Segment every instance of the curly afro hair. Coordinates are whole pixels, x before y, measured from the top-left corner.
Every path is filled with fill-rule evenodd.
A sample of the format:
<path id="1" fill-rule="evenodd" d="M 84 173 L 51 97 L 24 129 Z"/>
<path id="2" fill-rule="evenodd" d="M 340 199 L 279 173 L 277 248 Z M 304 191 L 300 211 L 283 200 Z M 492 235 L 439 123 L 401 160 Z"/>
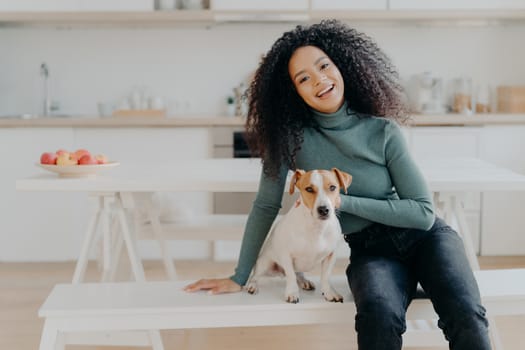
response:
<path id="1" fill-rule="evenodd" d="M 291 169 L 295 169 L 295 159 L 303 139 L 303 128 L 316 126 L 310 109 L 298 94 L 289 75 L 288 62 L 296 49 L 305 46 L 316 46 L 327 54 L 341 72 L 345 85 L 345 99 L 349 108 L 363 116 L 377 116 L 401 119 L 407 116 L 407 110 L 403 96 L 403 89 L 399 82 L 399 75 L 390 60 L 368 36 L 355 30 L 336 20 L 325 20 L 309 26 L 299 25 L 294 29 L 283 34 L 262 59 L 247 92 L 249 106 L 246 124 L 246 137 L 252 151 L 262 158 L 264 173 L 269 176 L 275 178 L 283 164 Z"/>

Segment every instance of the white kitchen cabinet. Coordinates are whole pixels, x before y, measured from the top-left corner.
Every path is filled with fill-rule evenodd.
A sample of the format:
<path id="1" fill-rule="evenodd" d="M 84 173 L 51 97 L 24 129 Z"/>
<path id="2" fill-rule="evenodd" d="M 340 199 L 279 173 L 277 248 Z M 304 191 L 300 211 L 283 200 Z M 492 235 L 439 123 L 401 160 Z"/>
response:
<path id="1" fill-rule="evenodd" d="M 66 12 L 89 11 L 154 11 L 154 4 L 153 0 L 71 0 L 0 0 L 0 11 L 11 12 Z"/>
<path id="2" fill-rule="evenodd" d="M 23 192 L 17 192 L 15 188 L 16 179 L 45 171 L 36 167 L 41 154 L 46 151 L 55 151 L 61 148 L 74 148 L 73 132 L 71 128 L 6 128 L 0 130 L 0 139 L 2 143 L 0 150 L 0 156 L 3 165 L 0 174 L 0 211 L 1 215 L 0 226 L 0 261 L 57 261 L 74 259 L 78 253 L 76 242 L 81 233 L 77 231 L 86 226 L 86 219 L 82 212 L 82 204 L 85 199 L 83 194 L 69 193 Z"/>
<path id="3" fill-rule="evenodd" d="M 244 0 L 210 0 L 210 8 L 213 10 L 261 10 L 272 10 L 276 11 L 285 10 L 308 10 L 309 6 L 309 0 L 289 0 L 285 1 L 279 0 L 252 0 L 248 1 Z"/>
<path id="4" fill-rule="evenodd" d="M 423 159 L 427 160 L 433 157 L 480 157 L 481 139 L 482 131 L 482 127 L 411 127 L 407 136 L 411 153 L 412 153 L 415 159 Z M 473 237 L 473 244 L 478 254 L 480 250 L 481 195 L 477 193 L 466 193 L 465 204 L 466 219 Z"/>
<path id="5" fill-rule="evenodd" d="M 525 211 L 525 192 L 488 192 L 483 195 L 482 218 L 482 240 L 481 251 L 482 255 L 525 255 L 525 226 L 523 222 L 523 218 Z M 493 163 L 506 167 L 521 174 L 525 174 L 525 125 L 510 125 L 506 126 L 489 126 L 484 128 L 481 152 L 482 158 Z"/>
<path id="6" fill-rule="evenodd" d="M 0 11 L 13 12 L 23 11 L 32 12 L 46 12 L 69 11 L 78 11 L 78 4 L 76 0 L 8 0 L 0 0 Z"/>
<path id="7" fill-rule="evenodd" d="M 311 9 L 314 10 L 386 10 L 388 6 L 388 0 L 311 0 Z"/>
<path id="8" fill-rule="evenodd" d="M 432 0 L 389 0 L 389 6 L 391 10 L 466 10 L 470 9 L 477 10 L 500 9 L 525 9 L 525 0 L 442 0 L 438 1 Z"/>

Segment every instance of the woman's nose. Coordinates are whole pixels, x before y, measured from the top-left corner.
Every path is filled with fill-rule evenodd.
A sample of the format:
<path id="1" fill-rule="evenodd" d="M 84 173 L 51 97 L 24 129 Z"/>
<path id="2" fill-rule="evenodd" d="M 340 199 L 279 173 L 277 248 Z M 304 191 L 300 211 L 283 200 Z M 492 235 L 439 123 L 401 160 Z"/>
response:
<path id="1" fill-rule="evenodd" d="M 325 80 L 327 79 L 326 75 L 323 73 L 317 73 L 314 78 L 315 78 L 315 84 L 316 86 L 320 84 Z"/>

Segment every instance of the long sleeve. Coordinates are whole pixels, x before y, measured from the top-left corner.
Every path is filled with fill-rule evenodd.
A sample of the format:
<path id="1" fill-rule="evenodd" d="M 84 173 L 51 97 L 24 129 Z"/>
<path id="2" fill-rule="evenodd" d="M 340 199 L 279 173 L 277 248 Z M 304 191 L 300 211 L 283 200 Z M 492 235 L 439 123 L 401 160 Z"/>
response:
<path id="1" fill-rule="evenodd" d="M 277 181 L 262 174 L 260 179 L 258 192 L 249 215 L 242 241 L 238 264 L 235 270 L 235 274 L 229 278 L 240 285 L 244 285 L 247 281 L 258 256 L 262 246 L 280 209 L 288 170 L 283 168 Z"/>
<path id="2" fill-rule="evenodd" d="M 434 222 L 434 211 L 431 196 L 426 183 L 416 164 L 410 155 L 407 145 L 399 127 L 395 123 L 389 122 L 385 124 L 384 159 L 394 188 L 398 198 L 384 199 L 367 198 L 348 195 L 342 195 L 341 210 L 345 212 L 371 221 L 393 226 L 423 229 L 429 229 Z"/>

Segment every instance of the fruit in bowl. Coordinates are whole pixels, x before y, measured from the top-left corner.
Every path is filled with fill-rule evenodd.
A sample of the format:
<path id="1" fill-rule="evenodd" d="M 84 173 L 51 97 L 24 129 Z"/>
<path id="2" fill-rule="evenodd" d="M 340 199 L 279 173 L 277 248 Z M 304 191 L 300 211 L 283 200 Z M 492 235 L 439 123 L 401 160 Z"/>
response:
<path id="1" fill-rule="evenodd" d="M 78 164 L 81 165 L 92 165 L 99 164 L 96 158 L 90 154 L 85 154 L 78 159 Z"/>
<path id="2" fill-rule="evenodd" d="M 71 165 L 77 165 L 78 163 L 77 159 L 70 153 L 66 152 L 64 152 L 57 156 L 56 163 L 56 165 L 60 166 Z"/>
<path id="3" fill-rule="evenodd" d="M 97 159 L 98 164 L 105 164 L 109 162 L 107 156 L 103 154 L 99 154 L 95 156 L 96 161 Z"/>
<path id="4" fill-rule="evenodd" d="M 79 149 L 73 152 L 68 151 L 64 149 L 60 149 L 55 152 L 45 152 L 41 154 L 40 161 L 37 165 L 42 168 L 51 172 L 58 173 L 60 177 L 79 177 L 94 176 L 100 171 L 118 166 L 119 162 L 109 161 L 106 155 L 102 154 L 93 155 L 91 152 L 85 149 Z"/>
<path id="5" fill-rule="evenodd" d="M 43 152 L 40 158 L 40 163 L 43 164 L 48 164 L 52 165 L 57 163 L 57 159 L 58 157 L 56 153 L 49 152 L 45 152 L 44 154 Z"/>
<path id="6" fill-rule="evenodd" d="M 109 162 L 107 156 L 103 154 L 98 154 L 94 157 L 91 152 L 85 149 L 79 149 L 73 152 L 70 152 L 64 149 L 60 149 L 55 152 L 45 152 L 41 154 L 40 160 L 40 164 L 63 166 L 78 165 L 87 165 L 108 164 Z"/>

